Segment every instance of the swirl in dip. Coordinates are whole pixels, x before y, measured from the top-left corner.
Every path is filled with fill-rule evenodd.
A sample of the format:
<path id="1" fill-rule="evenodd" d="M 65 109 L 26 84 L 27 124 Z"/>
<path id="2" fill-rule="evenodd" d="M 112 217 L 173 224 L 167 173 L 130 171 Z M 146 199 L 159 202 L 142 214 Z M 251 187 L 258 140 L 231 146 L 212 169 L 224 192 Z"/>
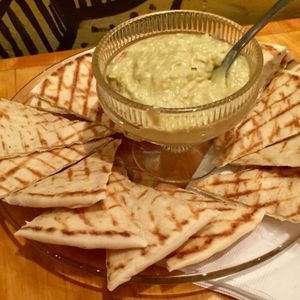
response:
<path id="1" fill-rule="evenodd" d="M 214 38 L 206 34 L 173 33 L 155 36 L 137 42 L 128 47 L 109 64 L 106 71 L 107 81 L 115 91 L 127 98 L 136 102 L 157 107 L 172 108 L 181 108 L 197 106 L 209 103 L 223 98 L 232 94 L 244 86 L 249 79 L 250 70 L 247 59 L 241 55 L 234 62 L 229 71 L 228 78 L 225 84 L 221 84 L 219 80 L 211 80 L 213 69 L 220 65 L 231 46 L 229 43 Z"/>

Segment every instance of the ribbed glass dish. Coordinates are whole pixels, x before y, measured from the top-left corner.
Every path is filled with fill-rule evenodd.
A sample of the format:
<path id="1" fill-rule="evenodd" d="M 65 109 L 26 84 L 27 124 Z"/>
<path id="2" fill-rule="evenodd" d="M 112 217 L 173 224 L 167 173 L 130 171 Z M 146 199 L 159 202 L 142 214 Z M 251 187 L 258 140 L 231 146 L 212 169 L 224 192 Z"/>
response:
<path id="1" fill-rule="evenodd" d="M 242 54 L 248 59 L 250 67 L 250 79 L 247 84 L 235 93 L 221 100 L 208 104 L 193 107 L 177 108 L 160 108 L 138 103 L 124 97 L 113 90 L 106 81 L 106 67 L 117 55 L 133 43 L 151 36 L 169 33 L 206 33 L 217 39 L 233 44 L 238 41 L 245 31 L 242 26 L 230 20 L 220 16 L 204 12 L 187 10 L 166 11 L 145 15 L 123 23 L 116 27 L 102 39 L 94 51 L 93 62 L 93 68 L 97 83 L 98 95 L 102 106 L 108 115 L 129 137 L 158 144 L 175 146 L 182 145 L 192 145 L 201 143 L 211 139 L 225 132 L 239 122 L 252 107 L 259 92 L 259 79 L 263 62 L 261 49 L 256 40 L 252 40 L 243 50 Z"/>

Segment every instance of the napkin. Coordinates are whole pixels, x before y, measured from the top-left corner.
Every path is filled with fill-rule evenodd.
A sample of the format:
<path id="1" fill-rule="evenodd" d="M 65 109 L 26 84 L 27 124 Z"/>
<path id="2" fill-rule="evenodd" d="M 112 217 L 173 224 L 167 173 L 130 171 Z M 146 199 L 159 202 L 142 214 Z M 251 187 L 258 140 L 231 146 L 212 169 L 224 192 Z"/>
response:
<path id="1" fill-rule="evenodd" d="M 291 300 L 296 300 L 300 299 L 300 225 L 278 220 L 265 216 L 263 222 L 252 232 L 229 248 L 213 256 L 204 262 L 182 269 L 187 273 L 208 273 L 241 264 L 257 258 L 286 243 L 291 244 L 288 248 L 283 249 L 276 255 L 263 262 L 256 264 L 252 267 L 244 269 L 239 272 L 220 278 L 212 280 L 197 282 L 194 284 L 240 299 Z M 208 173 L 214 173 L 213 160 L 216 156 L 215 149 L 211 148 L 197 170 L 194 175 L 195 179 L 201 177 Z M 231 172 L 230 168 L 226 168 L 223 172 Z"/>
<path id="2" fill-rule="evenodd" d="M 290 246 L 271 258 L 252 267 L 231 275 L 213 280 L 197 282 L 195 284 L 229 295 L 238 299 L 270 299 L 287 300 L 300 299 L 300 240 L 296 239 L 300 236 L 300 226 L 287 222 L 279 221 L 265 216 L 264 221 L 251 233 L 231 247 L 223 252 L 215 255 L 205 262 L 189 267 L 182 269 L 187 273 L 194 273 L 196 272 L 207 273 L 233 266 L 243 263 L 256 258 L 276 248 L 287 241 L 293 243 Z"/>
<path id="3" fill-rule="evenodd" d="M 287 250 L 270 260 L 254 268 L 240 272 L 234 275 L 219 279 L 200 283 L 195 283 L 202 286 L 228 295 L 238 299 L 276 299 L 280 300 L 284 299 L 289 300 L 300 299 L 300 247 L 300 243 L 297 242 Z"/>

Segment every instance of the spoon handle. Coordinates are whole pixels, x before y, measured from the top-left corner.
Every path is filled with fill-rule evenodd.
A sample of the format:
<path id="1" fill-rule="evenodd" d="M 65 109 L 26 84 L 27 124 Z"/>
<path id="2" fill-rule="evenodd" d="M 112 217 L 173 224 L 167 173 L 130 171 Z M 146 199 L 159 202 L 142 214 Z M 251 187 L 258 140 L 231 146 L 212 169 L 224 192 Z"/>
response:
<path id="1" fill-rule="evenodd" d="M 294 0 L 278 0 L 261 19 L 245 33 L 242 37 L 232 48 L 228 53 L 225 58 L 222 65 L 228 70 L 228 69 L 241 50 L 256 34 L 259 31 L 268 23 L 273 16 L 283 8 L 290 2 Z"/>

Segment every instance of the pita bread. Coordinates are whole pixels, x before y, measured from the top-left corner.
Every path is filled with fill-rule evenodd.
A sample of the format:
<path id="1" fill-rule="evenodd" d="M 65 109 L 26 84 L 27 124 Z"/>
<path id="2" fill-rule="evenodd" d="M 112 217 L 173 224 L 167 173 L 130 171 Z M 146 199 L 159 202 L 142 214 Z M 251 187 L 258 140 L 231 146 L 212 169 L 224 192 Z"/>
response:
<path id="1" fill-rule="evenodd" d="M 30 101 L 30 105 L 44 110 L 63 114 L 68 113 L 90 121 L 94 121 L 112 129 L 116 129 L 115 125 L 105 114 L 101 108 L 96 89 L 96 80 L 93 74 L 92 67 L 92 53 L 87 53 L 77 57 L 56 70 L 35 86 L 31 93 L 33 97 Z"/>
<path id="2" fill-rule="evenodd" d="M 239 208 L 229 207 L 220 201 L 215 207 L 216 208 L 223 211 L 221 215 L 216 217 L 216 219 L 212 221 L 201 230 L 193 236 L 181 247 L 174 252 L 166 261 L 167 267 L 169 271 L 177 270 L 186 267 L 190 265 L 199 263 L 224 250 L 231 246 L 247 234 L 256 228 L 257 225 L 261 223 L 264 215 L 264 210 L 262 209 L 250 207 L 248 208 L 240 206 Z"/>
<path id="3" fill-rule="evenodd" d="M 241 202 L 249 206 L 266 209 L 266 214 L 282 220 L 286 220 L 291 222 L 300 223 L 300 198 L 299 194 L 300 178 L 300 168 L 277 168 L 264 168 L 260 169 L 256 168 L 242 170 L 238 172 L 230 174 L 215 174 L 197 183 L 196 187 L 200 189 L 209 191 L 235 201 Z"/>
<path id="4" fill-rule="evenodd" d="M 237 160 L 232 162 L 232 164 L 237 165 L 245 165 L 268 166 L 281 166 L 296 167 L 300 167 L 300 135 L 296 135 L 283 141 L 270 146 L 263 149 L 254 153 L 244 156 Z"/>
<path id="5" fill-rule="evenodd" d="M 23 155 L 38 151 L 44 151 L 62 147 L 78 143 L 83 143 L 93 139 L 102 138 L 113 133 L 105 127 L 101 125 L 88 122 L 76 121 L 71 121 L 62 117 L 38 110 L 17 102 L 2 99 L 0 102 L 0 137 L 1 141 L 0 146 L 0 159 Z"/>
<path id="6" fill-rule="evenodd" d="M 27 100 L 26 105 L 28 105 L 44 111 L 50 112 L 52 113 L 65 115 L 69 113 L 68 111 L 62 108 L 57 108 L 59 107 L 55 106 L 49 102 L 44 99 L 40 98 L 39 96 L 33 95 Z"/>
<path id="7" fill-rule="evenodd" d="M 98 112 L 100 108 L 100 106 L 96 90 L 96 81 L 93 75 L 92 68 L 92 53 L 88 53 L 83 55 L 78 56 L 73 60 L 65 64 L 56 70 L 37 85 L 34 88 L 31 93 L 38 96 L 53 105 L 66 110 L 70 113 L 91 121 L 95 121 Z"/>
<path id="8" fill-rule="evenodd" d="M 293 59 L 291 54 L 285 46 L 274 44 L 261 42 L 260 45 L 262 50 L 263 56 L 263 68 L 260 80 L 261 87 L 264 88 L 268 85 L 276 73 L 280 70 L 284 69 Z"/>
<path id="9" fill-rule="evenodd" d="M 255 152 L 282 140 L 297 134 L 300 132 L 300 89 L 298 88 L 300 83 L 300 76 L 288 71 L 281 71 L 272 81 L 262 96 L 260 100 L 248 116 L 238 127 L 235 131 L 233 139 L 227 144 L 223 152 L 222 160 L 224 165 L 229 163 L 244 156 Z"/>
<path id="10" fill-rule="evenodd" d="M 179 199 L 186 199 L 192 201 L 200 201 L 205 202 L 208 208 L 215 209 L 222 212 L 212 220 L 203 228 L 188 240 L 185 244 L 175 251 L 167 258 L 166 263 L 168 270 L 171 271 L 179 269 L 194 264 L 199 263 L 217 253 L 227 248 L 251 231 L 261 222 L 265 212 L 264 210 L 254 207 L 247 207 L 243 205 L 222 202 L 211 198 L 199 196 L 194 193 L 174 187 L 162 187 L 160 190 L 167 193 L 172 196 Z"/>
<path id="11" fill-rule="evenodd" d="M 12 193 L 2 200 L 13 205 L 27 206 L 32 207 L 65 207 L 74 208 L 90 206 L 101 200 L 105 199 L 106 195 L 106 187 L 111 170 L 116 150 L 120 143 L 120 140 L 113 140 L 104 145 L 94 154 L 85 158 L 76 164 L 58 173 L 44 179 L 16 193 Z"/>
<path id="12" fill-rule="evenodd" d="M 175 199 L 150 187 L 135 184 L 131 182 L 125 177 L 119 174 L 113 173 L 110 179 L 109 187 L 114 189 L 115 197 L 122 199 L 133 215 L 139 222 L 144 232 L 149 245 L 142 249 L 112 250 L 107 250 L 107 271 L 108 289 L 112 290 L 121 284 L 129 280 L 133 276 L 147 268 L 149 266 L 161 260 L 180 246 L 192 235 L 205 225 L 219 213 L 215 210 L 207 209 L 205 204 L 192 201 L 187 201 L 183 199 Z"/>
<path id="13" fill-rule="evenodd" d="M 186 190 L 180 189 L 173 186 L 159 185 L 159 190 L 168 194 L 178 199 L 184 199 L 192 201 L 200 201 L 206 203 L 207 207 L 212 209 L 216 209 L 221 212 L 221 213 L 212 220 L 203 228 L 188 240 L 184 245 L 177 249 L 167 258 L 166 263 L 168 270 L 171 271 L 179 269 L 194 264 L 199 263 L 217 253 L 227 248 L 251 231 L 261 222 L 265 212 L 264 209 L 260 209 L 255 207 L 249 207 L 237 203 L 223 202 L 209 197 L 205 197 Z"/>
<path id="14" fill-rule="evenodd" d="M 87 156 L 98 148 L 112 140 L 111 138 L 106 138 L 80 145 L 75 145 L 68 148 L 64 148 L 40 153 L 34 153 L 25 157 L 9 158 L 11 159 L 0 160 L 0 198 L 2 198 L 13 192 L 20 190 L 38 181 L 58 172 L 64 168 L 73 164 Z"/>
<path id="15" fill-rule="evenodd" d="M 72 246 L 88 249 L 102 248 L 113 249 L 120 249 L 141 247 L 145 247 L 147 243 L 140 228 L 139 229 L 138 223 L 133 220 L 129 212 L 123 204 L 113 197 L 107 197 L 107 198 L 87 208 L 73 209 L 63 208 L 54 210 L 41 214 L 30 222 L 26 223 L 15 235 L 47 243 Z"/>
<path id="16" fill-rule="evenodd" d="M 66 109 L 55 106 L 55 103 L 52 103 L 52 102 L 37 95 L 32 95 L 25 104 L 34 107 L 40 110 L 57 114 L 64 115 L 62 116 L 70 115 L 70 112 Z M 112 120 L 105 114 L 101 108 L 99 108 L 96 117 L 95 122 L 100 124 L 106 127 L 120 132 L 120 130 Z M 82 115 L 78 117 L 82 118 Z"/>
<path id="17" fill-rule="evenodd" d="M 287 69 L 292 72 L 294 72 L 298 74 L 300 73 L 300 63 L 299 63 L 295 61 L 294 61 L 288 65 Z"/>
<path id="18" fill-rule="evenodd" d="M 260 79 L 260 85 L 262 92 L 274 77 L 277 72 L 285 68 L 293 59 L 290 53 L 288 52 L 286 47 L 280 45 L 268 43 L 260 43 L 262 51 L 263 57 L 263 67 Z M 235 130 L 238 127 L 236 126 L 224 134 L 216 138 L 214 142 L 217 147 L 225 147 L 226 144 L 230 142 L 231 138 L 233 138 Z"/>

